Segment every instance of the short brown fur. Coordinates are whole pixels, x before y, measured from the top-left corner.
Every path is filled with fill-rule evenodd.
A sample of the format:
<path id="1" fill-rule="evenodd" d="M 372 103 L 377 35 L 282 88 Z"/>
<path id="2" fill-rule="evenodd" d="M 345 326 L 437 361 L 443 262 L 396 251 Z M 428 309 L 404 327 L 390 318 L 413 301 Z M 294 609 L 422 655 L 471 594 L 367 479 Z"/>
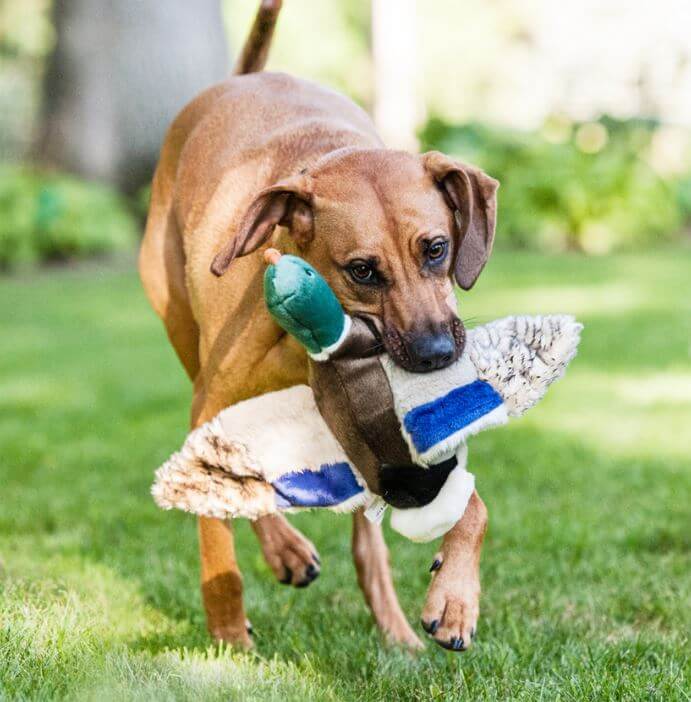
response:
<path id="1" fill-rule="evenodd" d="M 274 324 L 265 308 L 262 295 L 263 251 L 269 243 L 306 258 L 325 276 L 348 312 L 369 317 L 381 329 L 388 351 L 404 368 L 409 362 L 409 343 L 420 335 L 459 328 L 460 322 L 448 302 L 454 277 L 464 287 L 471 287 L 490 252 L 494 230 L 496 181 L 437 152 L 420 156 L 384 149 L 368 116 L 348 99 L 305 81 L 274 72 L 235 76 L 201 94 L 182 111 L 168 131 L 154 179 L 150 211 L 140 255 L 140 274 L 150 302 L 164 323 L 171 342 L 194 385 L 190 425 L 199 426 L 228 405 L 255 395 L 306 381 L 306 359 L 301 347 Z M 455 631 L 469 640 L 478 616 L 479 576 L 477 565 L 486 521 L 484 506 L 476 494 L 462 520 L 443 540 L 444 562 L 431 587 L 425 611 L 444 620 L 434 637 L 443 646 Z M 242 581 L 235 557 L 231 527 L 217 519 L 199 519 L 202 591 L 209 629 L 213 637 L 243 646 L 250 646 L 242 600 Z M 380 528 L 356 514 L 353 523 L 353 554 L 361 588 L 378 624 L 393 641 L 419 648 L 420 643 L 398 606 Z M 253 522 L 265 558 L 279 580 L 303 587 L 320 572 L 315 548 L 280 515 Z M 242 72 L 263 67 L 280 2 L 265 2 L 239 65 Z M 355 259 L 374 260 L 384 282 L 377 287 L 357 285 L 347 267 Z M 421 253 L 432 236 L 449 239 L 449 257 L 441 268 L 427 268 Z"/>

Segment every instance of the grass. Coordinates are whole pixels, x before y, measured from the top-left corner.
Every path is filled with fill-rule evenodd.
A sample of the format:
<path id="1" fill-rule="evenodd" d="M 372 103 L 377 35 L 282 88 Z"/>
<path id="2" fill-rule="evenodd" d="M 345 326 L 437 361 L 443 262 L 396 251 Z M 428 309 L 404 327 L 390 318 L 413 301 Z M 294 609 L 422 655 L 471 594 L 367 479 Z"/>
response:
<path id="1" fill-rule="evenodd" d="M 195 526 L 191 516 L 157 511 L 148 494 L 153 469 L 182 442 L 186 426 L 190 389 L 131 272 L 88 268 L 0 281 L 0 598 L 0 699 L 477 700 L 689 699 L 689 632 L 691 628 L 691 363 L 691 251 L 595 258 L 498 254 L 477 288 L 463 297 L 463 315 L 479 323 L 510 312 L 573 312 L 586 324 L 580 353 L 566 377 L 522 420 L 472 440 L 470 465 L 492 516 L 482 562 L 484 592 L 478 646 L 461 657 L 432 646 L 416 657 L 382 645 L 358 592 L 349 553 L 349 519 L 329 514 L 301 514 L 293 520 L 320 548 L 323 576 L 305 591 L 276 585 L 245 522 L 236 526 L 248 610 L 256 632 L 256 652 L 247 654 L 212 645 L 206 636 L 199 595 Z M 395 574 L 403 607 L 414 622 L 421 612 L 434 545 L 415 546 L 389 533 Z"/>

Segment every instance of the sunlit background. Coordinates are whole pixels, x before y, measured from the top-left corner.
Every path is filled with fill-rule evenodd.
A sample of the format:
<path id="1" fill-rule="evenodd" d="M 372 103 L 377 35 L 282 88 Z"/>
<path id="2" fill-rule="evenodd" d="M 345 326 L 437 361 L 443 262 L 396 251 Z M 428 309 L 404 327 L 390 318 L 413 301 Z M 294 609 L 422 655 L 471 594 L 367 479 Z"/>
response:
<path id="1" fill-rule="evenodd" d="M 492 517 L 483 558 L 483 611 L 477 648 L 460 660 L 429 648 L 417 660 L 382 647 L 358 593 L 347 547 L 347 521 L 310 513 L 294 520 L 322 552 L 323 575 L 306 593 L 277 588 L 246 523 L 237 525 L 236 534 L 259 658 L 212 647 L 205 633 L 198 588 L 198 559 L 193 522 L 187 515 L 158 513 L 148 495 L 152 470 L 180 443 L 187 429 L 190 387 L 141 291 L 133 259 L 146 215 L 151 177 L 165 129 L 184 103 L 205 87 L 227 76 L 255 12 L 257 0 L 0 0 L 0 698 L 374 700 L 397 699 L 688 699 L 688 633 L 691 629 L 690 506 L 691 468 L 691 2 L 685 0 L 285 0 L 268 65 L 344 91 L 371 112 L 390 147 L 438 149 L 479 165 L 501 181 L 495 253 L 475 288 L 460 297 L 461 313 L 470 325 L 513 313 L 572 313 L 585 323 L 582 346 L 567 375 L 526 418 L 473 440 L 470 465 Z M 418 621 L 434 548 L 413 545 L 387 532 L 397 584 L 407 616 Z"/>
<path id="2" fill-rule="evenodd" d="M 320 81 L 343 91 L 374 112 L 381 132 L 391 146 L 440 148 L 482 165 L 503 182 L 499 245 L 555 251 L 577 249 L 593 255 L 687 239 L 691 207 L 691 42 L 689 35 L 691 8 L 686 0 L 552 2 L 545 0 L 475 2 L 448 0 L 416 4 L 414 0 L 376 0 L 373 10 L 367 0 L 290 0 L 272 50 L 270 66 Z M 57 3 L 54 23 L 49 0 L 3 0 L 0 4 L 0 148 L 4 165 L 0 173 L 0 263 L 5 269 L 36 260 L 72 258 L 129 246 L 138 234 L 137 218 L 145 209 L 146 185 L 165 126 L 182 104 L 204 86 L 228 74 L 233 47 L 239 47 L 254 11 L 254 2 L 205 1 L 188 8 L 126 0 L 111 7 L 85 2 Z M 61 173 L 87 177 L 127 193 L 129 201 L 59 178 Z M 91 231 L 87 212 L 94 205 L 107 216 L 100 235 Z M 62 217 L 73 220 L 71 237 L 63 233 Z M 50 170 L 50 174 L 23 167 L 27 162 Z M 64 30 L 60 43 L 55 24 Z"/>

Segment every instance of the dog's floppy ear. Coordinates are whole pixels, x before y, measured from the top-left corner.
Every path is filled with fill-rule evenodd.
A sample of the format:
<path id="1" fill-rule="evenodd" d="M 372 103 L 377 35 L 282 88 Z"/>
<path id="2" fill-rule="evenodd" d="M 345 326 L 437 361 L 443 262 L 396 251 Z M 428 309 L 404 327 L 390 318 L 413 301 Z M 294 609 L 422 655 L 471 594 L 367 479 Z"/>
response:
<path id="1" fill-rule="evenodd" d="M 495 234 L 497 202 L 496 192 L 500 183 L 479 169 L 461 163 L 437 151 L 431 151 L 422 155 L 424 166 L 438 184 L 447 203 L 454 212 L 457 232 L 456 251 L 454 266 L 454 276 L 459 286 L 466 290 L 472 287 L 485 265 L 491 252 Z"/>
<path id="2" fill-rule="evenodd" d="M 227 244 L 217 253 L 212 262 L 210 270 L 217 277 L 224 274 L 234 259 L 253 252 L 269 239 L 275 226 L 280 224 L 289 228 L 298 245 L 303 246 L 309 243 L 313 235 L 313 224 L 311 179 L 305 173 L 283 180 L 259 192 L 247 210 L 236 233 Z"/>

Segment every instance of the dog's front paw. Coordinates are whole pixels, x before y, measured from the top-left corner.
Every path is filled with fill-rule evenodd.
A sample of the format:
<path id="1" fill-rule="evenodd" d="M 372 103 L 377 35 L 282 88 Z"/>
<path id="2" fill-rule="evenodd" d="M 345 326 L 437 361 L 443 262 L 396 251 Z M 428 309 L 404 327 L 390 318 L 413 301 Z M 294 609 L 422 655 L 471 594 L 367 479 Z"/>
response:
<path id="1" fill-rule="evenodd" d="M 452 567 L 446 567 L 440 554 L 434 561 L 432 567 L 433 579 L 429 589 L 421 620 L 422 626 L 437 644 L 448 650 L 459 652 L 465 651 L 472 645 L 475 635 L 479 613 L 480 583 L 477 577 L 464 578 Z"/>
<path id="2" fill-rule="evenodd" d="M 271 515 L 260 519 L 253 523 L 253 527 L 259 539 L 264 558 L 278 580 L 283 584 L 288 584 L 299 588 L 306 587 L 320 575 L 320 561 L 313 544 L 309 541 L 281 515 Z"/>

